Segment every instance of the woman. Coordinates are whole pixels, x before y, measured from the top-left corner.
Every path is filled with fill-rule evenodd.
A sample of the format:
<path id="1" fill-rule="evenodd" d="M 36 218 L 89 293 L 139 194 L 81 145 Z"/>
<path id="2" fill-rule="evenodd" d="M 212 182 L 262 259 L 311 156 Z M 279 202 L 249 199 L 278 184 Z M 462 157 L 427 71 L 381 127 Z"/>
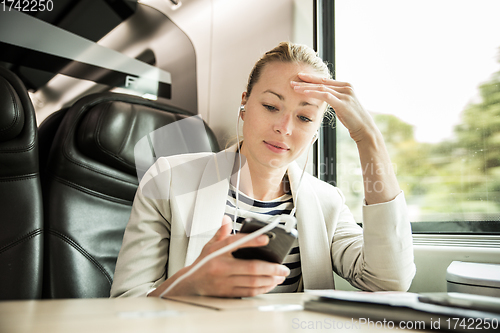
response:
<path id="1" fill-rule="evenodd" d="M 410 225 L 407 218 L 405 200 L 397 181 L 381 134 L 370 115 L 362 108 L 349 84 L 332 80 L 325 64 L 310 48 L 290 43 L 282 43 L 262 57 L 251 72 L 246 92 L 242 94 L 240 116 L 243 123 L 243 142 L 218 154 L 189 154 L 159 159 L 143 179 L 138 190 L 117 263 L 111 296 L 160 296 L 178 279 L 209 254 L 242 238 L 243 234 L 233 234 L 239 227 L 239 223 L 232 223 L 230 218 L 252 216 L 264 219 L 296 209 L 298 240 L 283 265 L 256 260 L 235 259 L 229 252 L 216 257 L 169 290 L 167 295 L 207 295 L 227 297 L 251 296 L 269 292 L 292 292 L 307 289 L 334 289 L 333 271 L 363 290 L 407 290 L 415 273 Z M 358 148 L 363 173 L 365 197 L 363 230 L 356 225 L 339 189 L 302 172 L 294 161 L 312 145 L 329 104 L 338 118 L 345 125 Z M 267 244 L 268 236 L 261 236 L 240 247 L 255 247 Z M 230 154 L 238 150 L 246 162 L 237 173 L 231 172 L 234 167 L 239 168 L 239 159 Z"/>

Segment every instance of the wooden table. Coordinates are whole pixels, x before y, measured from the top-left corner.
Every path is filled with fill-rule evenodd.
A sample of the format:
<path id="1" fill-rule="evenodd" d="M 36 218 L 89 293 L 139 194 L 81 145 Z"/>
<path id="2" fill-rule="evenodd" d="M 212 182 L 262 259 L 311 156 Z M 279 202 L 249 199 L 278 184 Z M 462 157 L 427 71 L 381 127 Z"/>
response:
<path id="1" fill-rule="evenodd" d="M 335 331 L 376 332 L 395 331 L 388 329 L 378 329 L 359 324 L 356 319 L 302 310 L 302 303 L 311 295 L 299 294 L 269 294 L 251 298 L 237 299 L 226 299 L 207 297 L 177 297 L 169 299 L 143 298 L 95 299 L 42 300 L 30 301 L 8 301 L 0 302 L 0 333 L 36 332 L 41 333 L 74 333 L 83 332 L 87 333 L 144 332 L 218 332 L 256 333 L 277 332 L 331 332 Z"/>

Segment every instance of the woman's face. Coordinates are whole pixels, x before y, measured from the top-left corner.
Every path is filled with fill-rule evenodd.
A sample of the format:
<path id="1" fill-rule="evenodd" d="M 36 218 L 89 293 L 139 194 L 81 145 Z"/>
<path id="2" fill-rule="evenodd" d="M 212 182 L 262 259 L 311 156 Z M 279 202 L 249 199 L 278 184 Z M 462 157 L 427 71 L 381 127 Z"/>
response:
<path id="1" fill-rule="evenodd" d="M 283 168 L 300 156 L 313 142 L 315 134 L 321 123 L 326 105 L 322 100 L 306 97 L 302 94 L 296 93 L 291 85 L 291 81 L 301 81 L 296 74 L 301 73 L 317 74 L 310 65 L 303 64 L 276 62 L 272 62 L 265 65 L 258 80 L 253 87 L 250 96 L 243 92 L 242 103 L 245 107 L 245 111 L 240 114 L 244 121 L 243 128 L 244 142 L 242 148 L 242 154 L 250 161 L 268 168 Z"/>

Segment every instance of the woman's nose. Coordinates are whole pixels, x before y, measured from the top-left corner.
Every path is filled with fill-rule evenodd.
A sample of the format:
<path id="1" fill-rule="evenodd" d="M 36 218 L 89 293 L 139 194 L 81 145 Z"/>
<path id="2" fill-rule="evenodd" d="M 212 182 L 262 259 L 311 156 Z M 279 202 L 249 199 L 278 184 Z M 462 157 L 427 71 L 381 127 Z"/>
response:
<path id="1" fill-rule="evenodd" d="M 274 126 L 275 133 L 276 132 L 285 135 L 290 135 L 292 131 L 292 119 L 291 115 L 290 115 L 284 114 L 286 115 L 280 115 L 276 120 Z"/>

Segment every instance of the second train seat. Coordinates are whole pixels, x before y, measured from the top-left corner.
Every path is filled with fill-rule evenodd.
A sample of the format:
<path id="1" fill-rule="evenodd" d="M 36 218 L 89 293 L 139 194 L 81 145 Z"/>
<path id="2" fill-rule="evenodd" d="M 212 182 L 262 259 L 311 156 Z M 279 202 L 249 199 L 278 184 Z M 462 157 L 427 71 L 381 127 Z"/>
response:
<path id="1" fill-rule="evenodd" d="M 37 130 L 34 110 L 26 89 L 20 79 L 7 69 L 0 67 L 0 218 L 0 300 L 33 299 L 40 298 L 42 291 L 43 221 L 42 200 L 38 159 L 38 149 Z"/>
<path id="2" fill-rule="evenodd" d="M 199 117 L 195 117 L 204 124 L 207 134 L 193 145 L 192 136 L 200 135 L 189 129 L 190 114 L 173 107 L 133 96 L 109 93 L 86 96 L 47 124 L 53 127 L 59 127 L 52 143 L 45 167 L 43 181 L 46 237 L 45 242 L 46 263 L 44 289 L 44 298 L 83 298 L 108 297 L 125 227 L 128 221 L 133 200 L 138 184 L 136 165 L 137 154 L 134 149 L 138 143 L 143 145 L 139 152 L 142 167 L 147 168 L 162 153 L 150 148 L 156 144 L 150 140 L 159 129 L 167 135 L 160 136 L 163 146 L 171 146 L 166 152 L 175 152 L 178 147 L 188 147 L 190 151 L 218 151 L 218 146 L 214 135 Z M 176 123 L 187 119 L 188 131 L 180 131 Z M 40 127 L 40 133 L 44 133 L 44 123 Z M 140 169 L 139 176 L 145 171 Z M 168 135 L 173 130 L 174 136 Z"/>

